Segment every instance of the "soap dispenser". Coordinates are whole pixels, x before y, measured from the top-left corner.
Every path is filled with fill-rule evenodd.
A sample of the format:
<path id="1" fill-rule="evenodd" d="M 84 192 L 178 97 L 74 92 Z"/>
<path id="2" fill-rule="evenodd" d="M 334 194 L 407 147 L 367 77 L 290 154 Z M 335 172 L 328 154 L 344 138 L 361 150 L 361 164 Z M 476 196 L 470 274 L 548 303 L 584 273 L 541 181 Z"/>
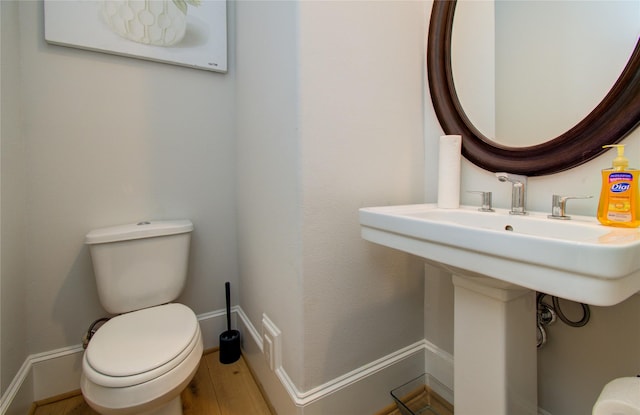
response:
<path id="1" fill-rule="evenodd" d="M 624 145 L 620 144 L 602 146 L 605 148 L 613 147 L 617 148 L 617 157 L 613 160 L 611 168 L 602 170 L 602 185 L 597 215 L 597 218 L 602 225 L 631 228 L 640 226 L 640 198 L 638 187 L 639 170 L 628 167 L 629 161 L 624 155 Z"/>

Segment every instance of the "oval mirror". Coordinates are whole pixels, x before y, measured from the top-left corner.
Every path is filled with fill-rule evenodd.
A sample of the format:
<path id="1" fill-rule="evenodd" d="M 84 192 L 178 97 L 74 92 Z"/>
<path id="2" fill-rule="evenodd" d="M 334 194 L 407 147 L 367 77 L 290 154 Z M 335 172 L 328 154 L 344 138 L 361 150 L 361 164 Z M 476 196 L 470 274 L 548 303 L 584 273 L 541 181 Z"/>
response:
<path id="1" fill-rule="evenodd" d="M 451 42 L 456 0 L 434 0 L 429 30 L 427 54 L 428 79 L 433 105 L 440 124 L 446 134 L 461 134 L 463 138 L 462 153 L 469 160 L 480 167 L 492 171 L 504 171 L 531 176 L 556 173 L 574 167 L 592 159 L 603 152 L 602 145 L 619 142 L 640 123 L 640 44 L 636 38 L 635 48 L 626 66 L 613 86 L 602 100 L 587 116 L 565 132 L 555 136 L 540 139 L 538 144 L 526 146 L 510 146 L 487 137 L 472 123 L 462 107 L 454 85 L 451 54 Z"/>

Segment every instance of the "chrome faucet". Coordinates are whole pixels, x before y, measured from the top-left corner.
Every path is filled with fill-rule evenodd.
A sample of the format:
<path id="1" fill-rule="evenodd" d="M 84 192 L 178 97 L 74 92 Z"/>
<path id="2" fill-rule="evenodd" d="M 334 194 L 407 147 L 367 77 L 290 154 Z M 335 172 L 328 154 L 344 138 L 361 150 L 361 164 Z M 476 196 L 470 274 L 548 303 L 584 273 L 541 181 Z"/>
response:
<path id="1" fill-rule="evenodd" d="M 512 198 L 510 214 L 515 215 L 524 215 L 528 214 L 526 211 L 526 191 L 527 177 L 525 176 L 501 172 L 495 174 L 500 182 L 510 182 L 512 185 Z"/>

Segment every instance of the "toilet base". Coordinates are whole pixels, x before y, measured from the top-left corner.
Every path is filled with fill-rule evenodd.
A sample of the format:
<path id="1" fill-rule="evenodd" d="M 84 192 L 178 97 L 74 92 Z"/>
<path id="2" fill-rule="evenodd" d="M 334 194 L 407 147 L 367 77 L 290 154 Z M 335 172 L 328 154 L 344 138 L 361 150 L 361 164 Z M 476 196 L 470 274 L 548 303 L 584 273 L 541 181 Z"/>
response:
<path id="1" fill-rule="evenodd" d="M 140 415 L 182 415 L 183 413 L 182 408 L 182 404 L 180 395 L 170 401 L 165 405 L 152 411 L 148 411 L 140 413 Z"/>
<path id="2" fill-rule="evenodd" d="M 187 387 L 197 370 L 197 366 L 186 379 L 175 388 L 169 391 L 163 396 L 152 402 L 132 407 L 107 408 L 96 403 L 90 400 L 88 396 L 83 392 L 84 397 L 87 404 L 100 414 L 105 415 L 183 415 L 182 407 L 181 392 Z M 154 409 L 147 409 L 150 407 Z"/>

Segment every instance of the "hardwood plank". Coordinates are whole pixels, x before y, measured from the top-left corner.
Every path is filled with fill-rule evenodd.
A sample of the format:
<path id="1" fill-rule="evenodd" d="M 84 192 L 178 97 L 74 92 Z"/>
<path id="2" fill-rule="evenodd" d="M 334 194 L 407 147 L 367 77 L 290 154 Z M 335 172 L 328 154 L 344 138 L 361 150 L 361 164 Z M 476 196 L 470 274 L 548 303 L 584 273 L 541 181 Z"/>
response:
<path id="1" fill-rule="evenodd" d="M 202 358 L 198 369 L 193 379 L 181 395 L 183 411 L 183 415 L 201 415 L 205 414 L 212 415 L 221 415 L 217 397 L 211 381 L 211 376 L 204 360 L 206 353 Z"/>
<path id="2" fill-rule="evenodd" d="M 236 362 L 231 364 L 220 364 L 218 352 L 206 355 L 204 359 L 208 367 L 213 385 L 220 405 L 221 415 L 242 415 L 246 414 L 259 415 L 272 415 L 270 410 L 264 399 L 243 358 Z"/>
<path id="3" fill-rule="evenodd" d="M 81 393 L 80 389 L 75 390 L 48 398 L 40 400 L 34 403 L 34 405 L 39 406 L 45 405 L 47 404 L 56 402 L 82 394 Z"/>
<path id="4" fill-rule="evenodd" d="M 67 400 L 69 405 L 67 405 L 65 415 L 98 415 L 98 413 L 89 406 L 84 400 L 82 395 L 78 395 Z"/>
<path id="5" fill-rule="evenodd" d="M 82 396 L 78 391 L 75 395 L 47 403 L 36 405 L 35 415 L 98 415 L 98 413 L 91 408 L 84 400 Z"/>
<path id="6" fill-rule="evenodd" d="M 401 415 L 395 403 L 389 405 L 381 410 L 375 413 L 374 415 Z"/>

